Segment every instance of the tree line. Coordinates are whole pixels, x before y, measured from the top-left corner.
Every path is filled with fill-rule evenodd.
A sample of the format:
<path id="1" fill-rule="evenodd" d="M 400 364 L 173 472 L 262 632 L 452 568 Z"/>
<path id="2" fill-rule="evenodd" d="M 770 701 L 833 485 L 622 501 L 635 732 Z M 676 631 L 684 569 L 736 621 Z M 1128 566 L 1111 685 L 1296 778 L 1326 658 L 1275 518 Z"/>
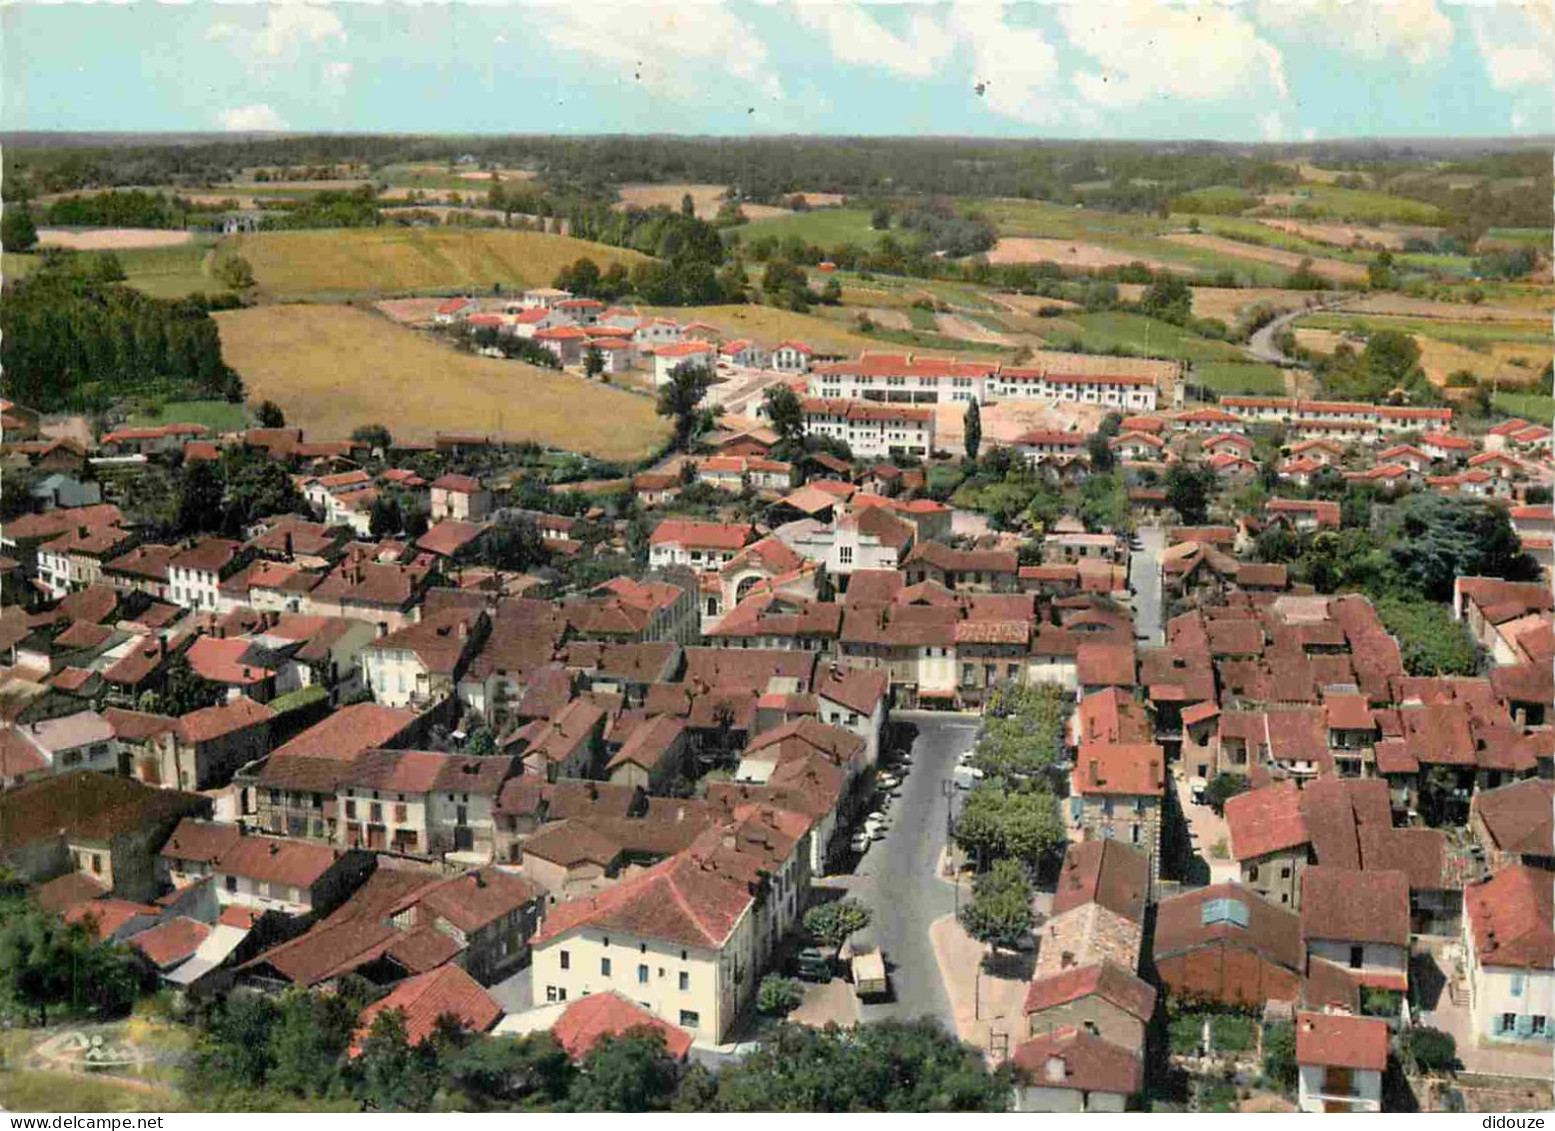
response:
<path id="1" fill-rule="evenodd" d="M 175 386 L 182 396 L 243 400 L 241 379 L 224 363 L 216 324 L 210 316 L 210 301 L 199 295 L 177 300 L 154 298 L 95 272 L 78 271 L 71 256 L 51 256 L 28 277 L 6 283 L 0 303 L 0 390 L 21 403 L 52 409 L 99 409 L 114 397 L 154 385 Z"/>

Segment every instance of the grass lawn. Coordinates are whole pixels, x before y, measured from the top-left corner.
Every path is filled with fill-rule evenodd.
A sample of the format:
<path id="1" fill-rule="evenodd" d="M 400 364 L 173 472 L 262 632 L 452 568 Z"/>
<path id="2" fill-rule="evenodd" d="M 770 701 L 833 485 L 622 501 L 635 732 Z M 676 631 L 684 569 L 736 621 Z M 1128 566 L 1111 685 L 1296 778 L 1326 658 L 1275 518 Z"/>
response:
<path id="1" fill-rule="evenodd" d="M 1555 398 L 1547 395 L 1531 393 L 1514 393 L 1502 392 L 1494 395 L 1492 399 L 1493 407 L 1498 411 L 1533 422 L 1549 424 L 1555 418 Z"/>
<path id="2" fill-rule="evenodd" d="M 535 441 L 616 460 L 648 456 L 668 435 L 668 422 L 655 415 L 653 399 L 516 361 L 481 358 L 461 353 L 371 313 L 344 306 L 275 305 L 216 314 L 225 358 L 242 375 L 252 400 L 272 399 L 282 408 L 290 425 L 302 427 L 315 439 L 345 438 L 359 425 L 382 422 L 400 439 L 429 441 L 438 432 L 466 431 Z"/>
<path id="3" fill-rule="evenodd" d="M 937 332 L 938 325 L 933 311 L 914 306 L 908 306 L 905 311 L 913 329 L 933 333 Z"/>
<path id="4" fill-rule="evenodd" d="M 250 260 L 261 291 L 270 297 L 286 299 L 415 293 L 471 289 L 488 292 L 498 283 L 507 291 L 550 285 L 559 269 L 585 256 L 603 268 L 620 261 L 629 267 L 645 259 L 635 252 L 556 235 L 501 229 L 418 229 L 396 228 L 269 232 L 233 236 L 222 244 Z"/>
<path id="5" fill-rule="evenodd" d="M 764 236 L 771 236 L 780 240 L 795 235 L 807 243 L 826 248 L 834 248 L 851 242 L 863 247 L 874 247 L 886 233 L 870 228 L 870 211 L 850 208 L 827 208 L 755 221 L 730 229 L 745 243 Z M 897 232 L 897 240 L 904 240 L 906 234 Z"/>
<path id="6" fill-rule="evenodd" d="M 203 425 L 214 432 L 240 431 L 248 427 L 248 416 L 244 405 L 218 400 L 195 400 L 191 401 L 172 401 L 165 403 L 159 413 L 134 413 L 129 418 L 129 424 L 154 426 L 160 424 L 187 423 Z"/>
<path id="7" fill-rule="evenodd" d="M 1253 362 L 1210 361 L 1197 363 L 1187 378 L 1189 382 L 1203 385 L 1220 395 L 1252 395 L 1283 396 L 1286 392 L 1284 374 L 1277 366 Z"/>
<path id="8" fill-rule="evenodd" d="M 0 1071 L 0 1106 L 12 1111 L 27 1112 L 85 1112 L 148 1113 L 190 1110 L 181 1094 L 175 1091 L 99 1074 L 90 1076 L 39 1071 Z"/>
<path id="9" fill-rule="evenodd" d="M 1119 347 L 1128 349 L 1140 356 L 1199 361 L 1235 360 L 1243 357 L 1242 351 L 1231 344 L 1201 337 L 1174 325 L 1142 315 L 1124 312 L 1109 311 L 1071 315 L 1055 321 L 1079 326 L 1078 340 L 1087 352 L 1102 352 Z M 1044 330 L 1043 335 L 1056 348 L 1065 348 L 1067 339 L 1061 333 L 1051 336 Z"/>

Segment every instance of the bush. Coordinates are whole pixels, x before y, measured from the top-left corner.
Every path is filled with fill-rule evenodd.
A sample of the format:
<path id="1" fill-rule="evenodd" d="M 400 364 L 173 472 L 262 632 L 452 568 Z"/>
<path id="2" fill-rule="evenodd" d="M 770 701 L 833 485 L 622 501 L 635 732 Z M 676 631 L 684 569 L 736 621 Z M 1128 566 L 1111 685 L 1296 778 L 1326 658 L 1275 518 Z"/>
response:
<path id="1" fill-rule="evenodd" d="M 1172 1053 L 1178 1055 L 1197 1055 L 1202 1049 L 1203 1016 L 1195 1013 L 1184 1013 L 1171 1018 L 1168 1027 L 1169 1045 Z"/>
<path id="2" fill-rule="evenodd" d="M 1253 1022 L 1248 1017 L 1231 1014 L 1213 1016 L 1211 1023 L 1212 1044 L 1217 1051 L 1234 1053 L 1247 1051 L 1255 1046 Z"/>
<path id="3" fill-rule="evenodd" d="M 1287 1092 L 1295 1087 L 1298 1074 L 1295 1056 L 1295 1028 L 1287 1022 L 1266 1026 L 1263 1032 L 1263 1069 L 1265 1077 L 1275 1086 Z"/>
<path id="4" fill-rule="evenodd" d="M 761 1013 L 772 1016 L 784 1017 L 798 1007 L 802 1000 L 803 989 L 798 981 L 775 974 L 770 974 L 763 978 L 758 991 L 757 1008 Z"/>
<path id="5" fill-rule="evenodd" d="M 1431 1027 L 1417 1027 L 1406 1030 L 1400 1038 L 1400 1052 L 1407 1068 L 1415 1073 L 1452 1071 L 1458 1067 L 1455 1038 L 1450 1034 Z"/>

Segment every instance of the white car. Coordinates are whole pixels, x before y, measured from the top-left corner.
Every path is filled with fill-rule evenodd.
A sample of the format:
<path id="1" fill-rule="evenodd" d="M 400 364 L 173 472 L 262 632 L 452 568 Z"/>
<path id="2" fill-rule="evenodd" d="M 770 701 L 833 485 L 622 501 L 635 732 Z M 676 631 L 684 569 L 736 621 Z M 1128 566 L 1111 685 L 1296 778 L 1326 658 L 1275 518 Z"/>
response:
<path id="1" fill-rule="evenodd" d="M 858 853 L 862 853 L 866 851 L 872 842 L 872 837 L 866 833 L 858 833 L 853 836 L 850 841 L 850 847 L 853 852 Z"/>
<path id="2" fill-rule="evenodd" d="M 883 824 L 886 818 L 885 812 L 878 810 L 869 813 L 866 818 L 866 823 L 873 822 Z"/>
<path id="3" fill-rule="evenodd" d="M 901 779 L 890 773 L 880 774 L 877 779 L 877 783 L 879 787 L 886 790 L 890 790 L 898 787 L 901 783 Z"/>

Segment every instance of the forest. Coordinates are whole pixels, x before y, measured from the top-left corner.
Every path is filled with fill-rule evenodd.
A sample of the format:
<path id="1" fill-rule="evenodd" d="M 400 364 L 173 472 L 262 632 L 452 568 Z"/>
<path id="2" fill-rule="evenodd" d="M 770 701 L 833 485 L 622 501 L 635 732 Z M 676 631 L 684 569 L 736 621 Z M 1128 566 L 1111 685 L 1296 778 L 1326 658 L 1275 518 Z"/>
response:
<path id="1" fill-rule="evenodd" d="M 76 256 L 53 254 L 27 278 L 6 283 L 0 305 L 0 391 L 21 403 L 94 411 L 114 398 L 155 389 L 191 398 L 218 397 L 242 401 L 242 382 L 223 361 L 217 327 L 202 295 L 178 300 L 152 298 L 113 279 L 111 260 L 107 270 L 78 271 Z"/>

